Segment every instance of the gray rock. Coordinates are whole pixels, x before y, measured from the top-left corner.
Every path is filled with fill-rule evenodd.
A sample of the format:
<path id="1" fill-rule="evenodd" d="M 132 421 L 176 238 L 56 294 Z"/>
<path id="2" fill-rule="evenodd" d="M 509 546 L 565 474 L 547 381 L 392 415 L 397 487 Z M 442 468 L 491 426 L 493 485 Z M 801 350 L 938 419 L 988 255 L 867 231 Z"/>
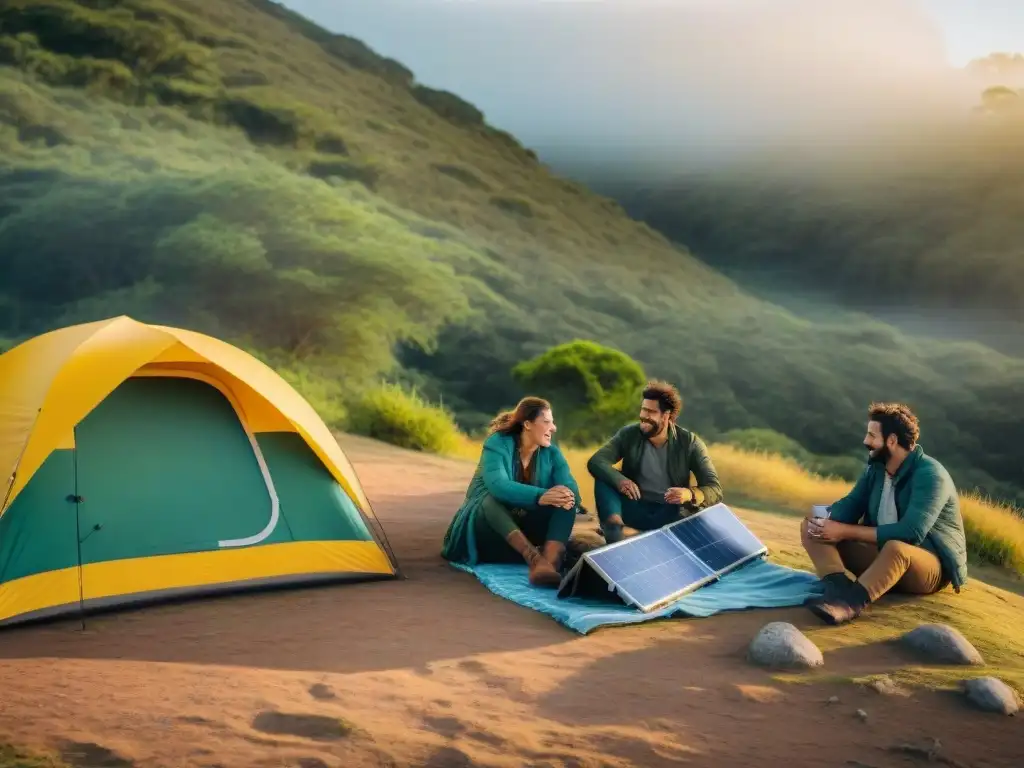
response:
<path id="1" fill-rule="evenodd" d="M 862 721 L 866 721 L 868 717 L 867 712 L 862 709 L 857 709 L 855 715 Z"/>
<path id="2" fill-rule="evenodd" d="M 947 625 L 935 624 L 925 624 L 918 627 L 903 636 L 902 643 L 927 660 L 935 663 L 946 664 L 983 665 L 984 661 L 980 653 L 959 631 Z"/>
<path id="3" fill-rule="evenodd" d="M 747 658 L 750 662 L 762 666 L 776 668 L 812 668 L 822 666 L 824 661 L 821 651 L 792 624 L 784 622 L 771 622 L 763 627 L 753 639 L 748 649 Z"/>
<path id="4" fill-rule="evenodd" d="M 987 711 L 1008 715 L 1013 715 L 1019 711 L 1021 704 L 1018 696 L 1015 691 L 999 679 L 992 677 L 981 677 L 960 682 L 961 687 L 968 700 L 981 709 Z"/>

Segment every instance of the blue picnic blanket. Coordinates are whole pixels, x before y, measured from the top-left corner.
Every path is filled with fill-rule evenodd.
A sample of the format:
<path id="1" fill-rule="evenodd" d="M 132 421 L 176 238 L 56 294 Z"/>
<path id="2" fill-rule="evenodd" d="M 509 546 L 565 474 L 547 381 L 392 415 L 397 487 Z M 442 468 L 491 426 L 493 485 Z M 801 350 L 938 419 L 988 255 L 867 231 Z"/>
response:
<path id="1" fill-rule="evenodd" d="M 779 565 L 762 559 L 750 563 L 656 611 L 644 613 L 634 607 L 598 599 L 570 597 L 558 599 L 554 590 L 535 587 L 528 583 L 526 565 L 480 564 L 473 566 L 451 563 L 457 568 L 471 573 L 494 594 L 523 606 L 548 615 L 581 635 L 603 626 L 631 624 L 675 616 L 706 617 L 722 612 L 756 608 L 773 608 L 799 606 L 809 597 L 819 594 L 818 579 L 814 574 Z"/>

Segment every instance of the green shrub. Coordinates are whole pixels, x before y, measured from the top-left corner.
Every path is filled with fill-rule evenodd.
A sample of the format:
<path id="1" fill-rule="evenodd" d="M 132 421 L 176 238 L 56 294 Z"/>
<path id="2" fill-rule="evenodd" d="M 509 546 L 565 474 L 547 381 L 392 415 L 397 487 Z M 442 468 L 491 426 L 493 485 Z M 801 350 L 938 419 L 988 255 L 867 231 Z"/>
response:
<path id="1" fill-rule="evenodd" d="M 52 756 L 35 754 L 8 744 L 0 744 L 0 768 L 68 768 L 65 763 Z"/>
<path id="2" fill-rule="evenodd" d="M 532 218 L 534 214 L 533 208 L 528 200 L 520 197 L 494 196 L 490 200 L 491 204 L 497 208 L 507 213 L 520 216 L 526 218 Z"/>
<path id="3" fill-rule="evenodd" d="M 438 163 L 431 165 L 433 169 L 442 174 L 458 181 L 472 189 L 484 190 L 486 191 L 490 189 L 489 185 L 470 170 L 454 164 Z"/>
<path id="4" fill-rule="evenodd" d="M 484 124 L 484 115 L 478 108 L 454 94 L 443 90 L 439 90 L 420 85 L 412 86 L 411 93 L 415 99 L 448 121 L 461 126 L 478 126 Z"/>
<path id="5" fill-rule="evenodd" d="M 443 454 L 454 452 L 458 447 L 460 434 L 452 415 L 445 409 L 425 401 L 414 391 L 408 391 L 398 385 L 384 383 L 367 391 L 350 408 L 349 428 L 352 432 L 405 448 L 426 452 Z"/>
<path id="6" fill-rule="evenodd" d="M 344 428 L 348 423 L 349 415 L 341 385 L 334 380 L 318 374 L 299 364 L 293 364 L 289 366 L 279 366 L 276 370 L 291 386 L 303 396 L 328 427 L 339 430 Z"/>
<path id="7" fill-rule="evenodd" d="M 333 177 L 361 183 L 369 189 L 374 189 L 380 177 L 380 171 L 372 165 L 344 160 L 335 160 L 314 160 L 309 164 L 307 172 L 312 177 L 325 180 Z"/>
<path id="8" fill-rule="evenodd" d="M 532 393 L 547 399 L 552 403 L 561 438 L 566 443 L 581 445 L 603 442 L 616 430 L 635 417 L 639 407 L 642 389 L 647 380 L 640 365 L 623 352 L 591 341 L 576 340 L 552 348 L 532 359 L 515 366 L 513 376 Z"/>

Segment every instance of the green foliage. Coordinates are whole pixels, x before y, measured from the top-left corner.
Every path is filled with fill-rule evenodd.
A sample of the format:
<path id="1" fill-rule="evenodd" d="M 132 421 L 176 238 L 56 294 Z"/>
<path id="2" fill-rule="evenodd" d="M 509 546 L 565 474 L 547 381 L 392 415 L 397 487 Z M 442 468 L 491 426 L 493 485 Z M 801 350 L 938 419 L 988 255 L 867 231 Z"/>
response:
<path id="1" fill-rule="evenodd" d="M 336 430 L 343 430 L 347 428 L 350 416 L 347 402 L 349 395 L 343 383 L 337 379 L 325 375 L 322 371 L 296 360 L 283 360 L 275 363 L 275 359 L 263 360 L 272 365 L 279 374 L 307 400 L 327 426 Z M 260 357 L 258 350 L 250 349 L 249 352 Z"/>
<path id="2" fill-rule="evenodd" d="M 774 455 L 793 459 L 806 470 L 825 477 L 836 477 L 849 481 L 854 481 L 863 473 L 865 459 L 852 456 L 819 456 L 808 451 L 795 440 L 771 429 L 755 429 L 730 430 L 719 438 L 719 442 L 729 444 L 747 452 Z"/>
<path id="3" fill-rule="evenodd" d="M 412 95 L 420 102 L 448 121 L 461 126 L 482 126 L 484 122 L 484 115 L 479 109 L 454 94 L 446 91 L 434 89 L 421 85 L 417 85 L 412 88 Z"/>
<path id="4" fill-rule="evenodd" d="M 337 189 L 287 173 L 269 164 L 242 174 L 229 172 L 193 177 L 151 175 L 137 180 L 59 179 L 31 188 L 30 199 L 0 221 L 0 282 L 19 287 L 19 296 L 35 308 L 35 322 L 83 320 L 129 306 L 136 318 L 189 323 L 235 338 L 251 336 L 260 346 L 303 358 L 313 358 L 355 380 L 391 367 L 393 344 L 404 340 L 428 345 L 437 329 L 466 309 L 465 301 L 446 266 L 421 257 L 444 250 L 443 244 L 417 236 L 368 203 L 346 198 Z M 15 194 L 0 179 L 0 194 Z"/>
<path id="5" fill-rule="evenodd" d="M 882 308 L 894 314 L 910 314 L 921 308 L 934 309 L 948 321 L 952 309 L 1001 317 L 1003 335 L 1021 332 L 1024 319 L 1024 261 L 1019 256 L 1019 244 L 1024 237 L 1020 192 L 1024 171 L 1024 57 L 1003 55 L 974 63 L 977 73 L 997 79 L 981 93 L 976 113 L 947 125 L 919 125 L 930 140 L 905 146 L 854 146 L 841 155 L 796 168 L 764 167 L 752 163 L 721 174 L 693 176 L 643 188 L 615 190 L 629 211 L 675 240 L 686 244 L 717 268 L 723 268 L 750 285 L 764 285 L 792 295 L 811 290 L 869 312 Z"/>
<path id="6" fill-rule="evenodd" d="M 40 755 L 6 744 L 0 744 L 0 768 L 67 768 L 66 764 L 54 757 Z"/>
<path id="7" fill-rule="evenodd" d="M 272 0 L 249 0 L 250 4 L 261 11 L 284 22 L 294 31 L 319 45 L 325 52 L 353 67 L 405 85 L 410 85 L 413 80 L 413 73 L 402 64 L 392 59 L 378 55 L 361 41 L 345 35 L 331 33 L 281 4 Z"/>
<path id="8" fill-rule="evenodd" d="M 489 190 L 490 186 L 470 170 L 454 164 L 435 164 L 434 167 L 437 172 L 449 177 L 455 179 L 470 188 L 484 190 Z"/>
<path id="9" fill-rule="evenodd" d="M 333 159 L 328 161 L 318 160 L 310 163 L 307 171 L 311 176 L 322 179 L 328 179 L 335 178 L 360 182 L 370 189 L 374 189 L 380 176 L 379 171 L 374 167 L 343 160 Z"/>
<path id="10" fill-rule="evenodd" d="M 1024 128 L 1024 122 L 1020 122 L 1024 116 L 1024 90 L 1015 89 L 1005 86 L 993 86 L 983 92 L 979 109 L 983 112 L 1008 121 L 1015 121 L 1010 124 L 1016 127 Z"/>
<path id="11" fill-rule="evenodd" d="M 37 75 L 50 84 L 97 88 L 139 101 L 154 85 L 172 80 L 210 84 L 219 81 L 219 73 L 206 46 L 189 39 L 198 29 L 193 25 L 176 26 L 175 19 L 140 12 L 145 4 L 126 2 L 122 8 L 106 7 L 93 8 L 67 0 L 11 0 L 0 7 L 0 27 L 6 35 L 0 54 L 5 60 Z"/>
<path id="12" fill-rule="evenodd" d="M 643 368 L 624 353 L 592 341 L 577 340 L 551 348 L 533 359 L 515 365 L 513 375 L 530 392 L 551 402 L 559 428 L 559 440 L 569 444 L 590 445 L 604 441 L 616 430 L 635 417 L 639 408 L 641 392 L 646 380 Z"/>
<path id="13" fill-rule="evenodd" d="M 717 267 L 725 268 L 745 282 L 768 286 L 792 294 L 811 289 L 869 311 L 882 306 L 904 314 L 919 308 L 964 308 L 986 313 L 994 310 L 1019 320 L 1024 310 L 1024 265 L 1016 250 L 1024 235 L 1024 217 L 1020 216 L 1019 186 L 1024 174 L 1024 124 L 1013 147 L 994 148 L 989 157 L 967 166 L 939 164 L 928 170 L 880 173 L 869 178 L 829 181 L 767 177 L 700 180 L 672 190 L 652 189 L 624 197 L 628 209 L 673 239 L 686 243 Z"/>
<path id="14" fill-rule="evenodd" d="M 380 377 L 411 382 L 454 410 L 459 423 L 472 430 L 522 393 L 511 369 L 520 361 L 582 337 L 627 352 L 644 370 L 677 383 L 686 398 L 685 424 L 709 436 L 733 429 L 764 428 L 790 435 L 814 455 L 840 455 L 859 446 L 868 401 L 879 398 L 907 399 L 922 415 L 926 447 L 949 466 L 960 485 L 1012 499 L 1024 486 L 1019 454 L 1024 431 L 1019 405 L 1024 363 L 975 346 L 913 340 L 880 323 L 831 318 L 812 324 L 750 295 L 604 198 L 554 176 L 511 136 L 465 116 L 454 124 L 415 97 L 412 73 L 349 38 L 330 34 L 277 4 L 260 0 L 138 0 L 80 3 L 63 0 L 13 0 L 0 6 L 0 124 L 0 336 L 18 339 L 64 324 L 119 315 L 195 328 L 246 346 L 290 377 L 335 426 L 351 418 L 349 398 Z M 918 209 L 894 196 L 873 195 L 896 203 L 892 217 L 864 214 L 889 227 Z M 724 207 L 717 228 L 746 227 L 742 211 Z M 767 243 L 788 236 L 783 218 Z M 944 208 L 936 226 L 954 218 Z"/>
<path id="15" fill-rule="evenodd" d="M 399 385 L 384 383 L 377 387 L 366 391 L 351 407 L 348 427 L 350 431 L 409 449 L 443 454 L 455 452 L 459 444 L 460 433 L 452 415 L 447 411 L 424 400 L 414 391 L 407 391 Z"/>
<path id="16" fill-rule="evenodd" d="M 532 218 L 534 215 L 534 211 L 529 201 L 520 197 L 496 196 L 491 198 L 491 204 L 497 208 L 508 213 L 526 218 Z"/>

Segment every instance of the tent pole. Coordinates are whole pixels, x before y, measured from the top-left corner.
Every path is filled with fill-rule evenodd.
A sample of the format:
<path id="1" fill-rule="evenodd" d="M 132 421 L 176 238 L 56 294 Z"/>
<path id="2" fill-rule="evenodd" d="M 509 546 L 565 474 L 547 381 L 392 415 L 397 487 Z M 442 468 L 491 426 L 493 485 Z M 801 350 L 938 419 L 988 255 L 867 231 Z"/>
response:
<path id="1" fill-rule="evenodd" d="M 2 505 L 0 505 L 0 516 L 5 511 L 10 499 L 17 477 L 21 462 L 33 431 L 30 430 L 25 439 L 11 475 L 8 479 L 8 484 L 5 493 Z M 33 430 L 42 408 L 36 410 L 36 416 L 33 422 Z"/>
<path id="2" fill-rule="evenodd" d="M 80 508 L 81 498 L 79 494 L 78 471 L 78 451 L 77 428 L 73 431 L 75 442 L 73 463 L 74 469 L 74 499 L 76 515 L 76 536 L 78 567 L 79 602 L 80 612 L 81 630 L 85 633 L 86 627 L 84 609 L 84 593 L 81 546 L 82 542 L 80 520 Z"/>

